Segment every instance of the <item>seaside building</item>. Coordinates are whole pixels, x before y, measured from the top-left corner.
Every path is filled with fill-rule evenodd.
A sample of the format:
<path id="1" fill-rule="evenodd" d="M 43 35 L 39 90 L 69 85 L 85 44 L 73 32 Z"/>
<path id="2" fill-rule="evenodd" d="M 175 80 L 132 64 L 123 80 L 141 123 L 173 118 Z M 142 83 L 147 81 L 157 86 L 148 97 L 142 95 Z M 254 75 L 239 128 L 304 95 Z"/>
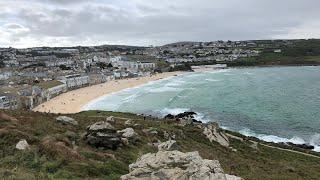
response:
<path id="1" fill-rule="evenodd" d="M 75 74 L 71 75 L 68 75 L 61 78 L 62 82 L 66 84 L 68 89 L 76 89 L 81 87 L 88 86 L 90 82 L 89 77 L 90 76 L 82 76 L 79 74 Z"/>
<path id="2" fill-rule="evenodd" d="M 18 107 L 18 101 L 16 97 L 12 95 L 0 95 L 0 109 L 17 109 Z"/>
<path id="3" fill-rule="evenodd" d="M 68 89 L 66 84 L 62 84 L 48 89 L 45 91 L 45 97 L 47 101 L 56 96 L 65 92 L 67 92 Z"/>

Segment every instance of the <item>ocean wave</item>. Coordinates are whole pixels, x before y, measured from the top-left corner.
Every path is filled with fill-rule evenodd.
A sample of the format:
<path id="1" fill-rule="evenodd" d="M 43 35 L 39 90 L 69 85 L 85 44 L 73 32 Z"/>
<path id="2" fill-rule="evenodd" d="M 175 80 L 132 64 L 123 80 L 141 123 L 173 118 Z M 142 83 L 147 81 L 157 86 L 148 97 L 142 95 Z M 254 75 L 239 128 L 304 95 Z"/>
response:
<path id="1" fill-rule="evenodd" d="M 159 112 L 162 117 L 166 116 L 168 114 L 176 115 L 190 110 L 191 109 L 185 108 L 165 108 L 161 110 L 159 110 Z"/>
<path id="2" fill-rule="evenodd" d="M 166 86 L 171 87 L 174 86 L 172 87 L 180 86 L 186 83 L 186 81 L 179 80 L 175 80 L 170 82 L 169 82 L 164 85 Z"/>
<path id="3" fill-rule="evenodd" d="M 222 80 L 217 79 L 205 79 L 206 81 L 213 82 L 218 82 Z"/>
<path id="4" fill-rule="evenodd" d="M 313 150 L 317 152 L 320 152 L 320 134 L 316 134 L 310 137 L 309 141 L 307 141 L 300 137 L 296 136 L 293 137 L 289 139 L 287 138 L 281 137 L 274 135 L 259 134 L 247 128 L 243 129 L 238 132 L 246 136 L 250 136 L 255 137 L 264 141 L 269 142 L 279 143 L 284 142 L 290 142 L 296 144 L 309 144 L 315 147 Z M 228 129 L 229 128 L 223 127 L 224 129 Z"/>
<path id="5" fill-rule="evenodd" d="M 242 74 L 249 75 L 253 75 L 253 73 L 247 72 L 246 72 Z"/>
<path id="6" fill-rule="evenodd" d="M 231 76 L 235 75 L 236 74 L 230 73 L 224 73 L 224 75 Z"/>
<path id="7" fill-rule="evenodd" d="M 158 88 L 158 87 L 149 88 L 145 89 L 149 92 L 155 93 L 164 92 L 176 92 L 184 90 L 181 88 L 177 88 L 165 86 L 163 87 Z"/>
<path id="8" fill-rule="evenodd" d="M 219 70 L 215 70 L 208 72 L 205 73 L 211 74 L 224 73 L 232 71 L 229 69 L 221 69 Z"/>

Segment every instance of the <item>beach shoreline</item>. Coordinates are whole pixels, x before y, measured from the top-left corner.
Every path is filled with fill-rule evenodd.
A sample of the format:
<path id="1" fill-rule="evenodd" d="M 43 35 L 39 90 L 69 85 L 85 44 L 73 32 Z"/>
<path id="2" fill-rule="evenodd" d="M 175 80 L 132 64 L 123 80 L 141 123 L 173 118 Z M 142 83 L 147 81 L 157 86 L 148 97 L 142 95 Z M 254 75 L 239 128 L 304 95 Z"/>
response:
<path id="1" fill-rule="evenodd" d="M 125 79 L 114 80 L 104 83 L 86 87 L 66 92 L 55 97 L 46 102 L 43 103 L 34 108 L 33 111 L 38 112 L 42 112 L 60 114 L 72 114 L 81 112 L 87 104 L 97 99 L 107 95 L 111 93 L 114 93 L 125 89 L 132 88 L 151 82 L 180 75 L 186 73 L 181 71 L 171 72 L 160 73 L 150 76 Z"/>

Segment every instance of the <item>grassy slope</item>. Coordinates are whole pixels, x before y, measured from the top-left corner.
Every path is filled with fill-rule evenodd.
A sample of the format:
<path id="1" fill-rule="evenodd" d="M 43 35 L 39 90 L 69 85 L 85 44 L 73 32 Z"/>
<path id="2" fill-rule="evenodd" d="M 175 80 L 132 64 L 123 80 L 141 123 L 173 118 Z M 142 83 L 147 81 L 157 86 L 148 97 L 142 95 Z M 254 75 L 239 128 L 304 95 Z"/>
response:
<path id="1" fill-rule="evenodd" d="M 263 51 L 260 55 L 256 57 L 242 58 L 234 62 L 227 63 L 231 66 L 248 66 L 281 65 L 320 65 L 320 39 L 313 39 L 309 40 L 293 40 L 291 45 L 286 45 L 286 46 L 276 43 L 272 42 L 269 47 L 261 48 L 248 48 Z M 275 53 L 272 51 L 276 49 L 280 49 L 283 51 L 280 53 Z"/>
<path id="2" fill-rule="evenodd" d="M 147 143 L 157 139 L 164 140 L 163 135 L 163 130 L 176 134 L 178 143 L 181 147 L 181 151 L 199 151 L 202 158 L 215 159 L 220 161 L 226 173 L 234 174 L 242 177 L 246 179 L 318 179 L 320 176 L 320 159 L 270 148 L 259 145 L 259 152 L 249 147 L 251 143 L 247 141 L 231 140 L 231 146 L 239 151 L 234 152 L 215 143 L 211 143 L 202 135 L 201 130 L 194 126 L 184 127 L 175 126 L 172 122 L 143 120 L 142 118 L 132 114 L 105 112 L 86 112 L 70 116 L 79 121 L 79 127 L 66 126 L 56 123 L 55 118 L 58 115 L 36 113 L 32 112 L 16 112 L 6 112 L 19 119 L 19 123 L 15 125 L 9 122 L 0 121 L 0 176 L 9 179 L 31 179 L 80 178 L 89 177 L 107 179 L 118 179 L 120 175 L 128 173 L 128 165 L 133 162 L 141 155 L 148 152 L 155 152 L 157 150 L 147 145 Z M 95 149 L 87 145 L 81 138 L 85 132 L 86 126 L 95 122 L 104 120 L 107 115 L 112 115 L 117 117 L 134 119 L 136 123 L 141 124 L 142 128 L 135 128 L 135 130 L 141 137 L 141 142 L 136 145 L 120 148 L 116 151 Z M 55 137 L 61 141 L 68 141 L 75 140 L 78 147 L 76 150 L 84 158 L 80 159 L 76 159 L 60 153 L 44 151 L 39 145 L 42 139 L 47 136 Z M 23 151 L 19 151 L 14 148 L 16 143 L 22 138 L 25 138 L 32 146 L 31 150 Z M 141 129 L 154 127 L 159 133 L 155 136 L 145 136 Z M 124 119 L 118 119 L 117 129 L 124 129 Z M 109 154 L 113 154 L 115 159 L 111 158 Z"/>

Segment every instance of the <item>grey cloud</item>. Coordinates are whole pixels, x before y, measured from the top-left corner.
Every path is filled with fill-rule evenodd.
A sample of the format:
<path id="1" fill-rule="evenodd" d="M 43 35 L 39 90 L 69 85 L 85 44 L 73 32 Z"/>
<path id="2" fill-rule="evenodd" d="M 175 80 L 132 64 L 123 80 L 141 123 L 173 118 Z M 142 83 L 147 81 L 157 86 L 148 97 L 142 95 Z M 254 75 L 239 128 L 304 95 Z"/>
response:
<path id="1" fill-rule="evenodd" d="M 191 40 L 196 41 L 229 40 L 260 39 L 267 39 L 284 36 L 289 38 L 293 29 L 303 27 L 308 30 L 308 24 L 318 24 L 320 20 L 314 18 L 320 16 L 318 9 L 320 2 L 316 0 L 308 0 L 304 1 L 296 0 L 284 0 L 280 1 L 272 0 L 262 0 L 258 1 L 254 0 L 187 0 L 177 0 L 173 1 L 165 0 L 161 1 L 149 0 L 133 0 L 129 1 L 105 0 L 90 1 L 90 4 L 85 0 L 80 1 L 48 0 L 44 1 L 34 0 L 34 6 L 20 5 L 18 3 L 14 11 L 0 16 L 10 22 L 14 12 L 14 23 L 21 24 L 31 30 L 24 36 L 36 40 L 46 42 L 44 39 L 53 39 L 54 45 L 59 45 L 59 37 L 71 45 L 78 45 L 78 43 L 91 43 L 96 44 L 113 43 L 111 44 L 119 43 L 144 45 L 170 43 L 170 42 Z M 19 37 L 22 43 L 23 43 L 23 37 Z M 15 4 L 11 2 L 11 7 Z"/>

